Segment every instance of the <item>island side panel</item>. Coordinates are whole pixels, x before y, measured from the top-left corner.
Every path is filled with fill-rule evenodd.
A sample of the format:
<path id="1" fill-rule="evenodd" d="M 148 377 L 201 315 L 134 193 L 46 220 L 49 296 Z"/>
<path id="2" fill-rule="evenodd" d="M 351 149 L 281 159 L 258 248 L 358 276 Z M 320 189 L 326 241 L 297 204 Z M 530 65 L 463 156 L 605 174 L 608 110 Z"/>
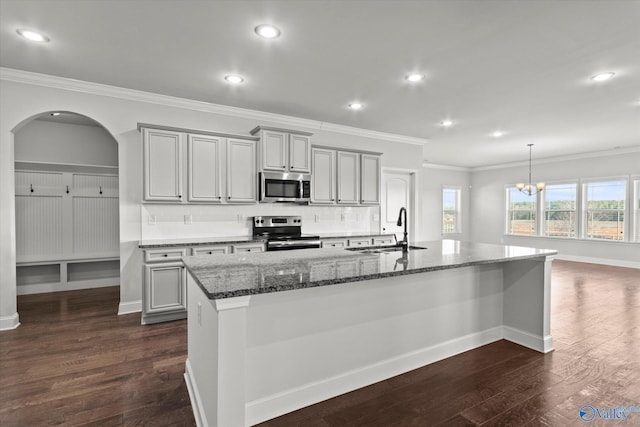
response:
<path id="1" fill-rule="evenodd" d="M 502 263 L 451 269 L 270 294 L 254 295 L 248 311 L 247 333 L 246 374 L 247 424 L 252 425 L 288 412 L 405 372 L 502 338 L 503 276 Z"/>
<path id="2" fill-rule="evenodd" d="M 552 257 L 542 257 L 532 259 L 504 262 L 504 331 L 505 339 L 544 353 L 553 351 L 553 344 L 550 332 L 550 302 Z"/>
<path id="3" fill-rule="evenodd" d="M 246 347 L 246 308 L 251 298 L 247 296 L 214 301 L 209 299 L 189 273 L 187 279 L 188 315 L 188 356 L 185 377 L 198 426 L 245 426 L 245 362 L 244 355 Z"/>

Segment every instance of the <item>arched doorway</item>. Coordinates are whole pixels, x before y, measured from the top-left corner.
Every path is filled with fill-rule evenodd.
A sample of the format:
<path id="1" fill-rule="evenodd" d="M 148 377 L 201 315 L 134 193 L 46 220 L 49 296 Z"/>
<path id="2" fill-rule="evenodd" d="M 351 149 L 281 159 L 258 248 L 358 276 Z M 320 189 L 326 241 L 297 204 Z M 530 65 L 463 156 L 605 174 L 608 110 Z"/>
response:
<path id="1" fill-rule="evenodd" d="M 111 134 L 95 120 L 83 115 L 66 111 L 50 111 L 32 117 L 19 125 L 14 131 L 15 185 L 16 295 L 63 291 L 119 285 L 119 243 L 118 144 Z"/>

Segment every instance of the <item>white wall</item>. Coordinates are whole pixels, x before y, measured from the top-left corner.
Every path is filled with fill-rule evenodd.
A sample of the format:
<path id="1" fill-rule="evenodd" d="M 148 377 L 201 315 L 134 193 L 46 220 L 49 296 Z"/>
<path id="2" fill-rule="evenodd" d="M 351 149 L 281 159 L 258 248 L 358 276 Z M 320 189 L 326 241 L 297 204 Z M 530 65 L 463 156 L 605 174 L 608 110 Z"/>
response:
<path id="1" fill-rule="evenodd" d="M 0 82 L 0 195 L 0 330 L 17 321 L 15 274 L 14 135 L 28 119 L 49 111 L 68 111 L 84 115 L 99 122 L 118 142 L 120 206 L 120 220 L 121 312 L 139 310 L 142 286 L 142 259 L 138 244 L 141 237 L 142 163 L 142 145 L 137 123 L 148 123 L 194 129 L 246 134 L 257 125 L 263 125 L 314 132 L 313 144 L 383 152 L 382 166 L 416 170 L 421 181 L 422 146 L 394 141 L 389 135 L 366 132 L 313 121 L 218 106 L 202 103 L 39 75 L 4 71 L 4 77 Z"/>
<path id="2" fill-rule="evenodd" d="M 436 166 L 428 164 L 424 164 L 422 182 L 421 184 L 423 237 L 424 240 L 440 240 L 444 238 L 448 239 L 469 240 L 471 236 L 470 211 L 470 190 L 471 175 L 469 171 L 461 170 L 455 168 Z M 442 190 L 444 186 L 449 186 L 460 187 L 461 191 L 461 233 L 442 235 Z"/>
<path id="3" fill-rule="evenodd" d="M 527 180 L 528 165 L 483 170 L 474 170 L 471 175 L 472 190 L 471 203 L 471 237 L 473 241 L 491 243 L 500 243 L 558 250 L 560 258 L 570 259 L 588 262 L 598 262 L 616 265 L 640 267 L 640 243 L 586 241 L 582 240 L 538 237 L 508 236 L 504 235 L 505 225 L 505 185 Z M 618 154 L 604 155 L 563 160 L 538 161 L 532 165 L 533 180 L 549 183 L 563 180 L 628 176 L 640 174 L 640 150 Z"/>
<path id="4" fill-rule="evenodd" d="M 15 148 L 15 161 L 22 161 L 67 164 L 111 166 L 118 167 L 118 160 L 117 143 L 109 133 L 102 127 L 53 122 L 40 120 L 32 120 L 18 131 L 14 136 Z"/>

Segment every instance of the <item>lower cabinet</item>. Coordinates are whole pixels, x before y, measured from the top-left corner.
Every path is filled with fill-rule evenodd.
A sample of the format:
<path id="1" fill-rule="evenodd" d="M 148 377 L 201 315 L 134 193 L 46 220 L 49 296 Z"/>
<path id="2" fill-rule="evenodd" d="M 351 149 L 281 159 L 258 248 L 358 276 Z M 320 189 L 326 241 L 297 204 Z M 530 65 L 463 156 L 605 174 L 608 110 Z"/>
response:
<path id="1" fill-rule="evenodd" d="M 186 284 L 186 269 L 180 259 L 187 254 L 187 248 L 167 248 L 161 249 L 144 250 L 145 263 L 144 268 L 144 284 L 143 299 L 142 324 L 148 324 L 186 318 L 187 313 Z"/>

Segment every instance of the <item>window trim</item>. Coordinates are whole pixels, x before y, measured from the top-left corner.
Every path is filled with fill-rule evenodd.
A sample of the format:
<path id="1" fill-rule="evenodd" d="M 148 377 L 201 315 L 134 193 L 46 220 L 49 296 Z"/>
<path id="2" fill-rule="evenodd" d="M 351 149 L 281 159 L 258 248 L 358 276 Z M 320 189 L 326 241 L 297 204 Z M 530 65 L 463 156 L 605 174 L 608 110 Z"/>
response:
<path id="1" fill-rule="evenodd" d="M 629 190 L 629 175 L 623 176 L 616 176 L 597 178 L 585 178 L 580 180 L 581 208 L 580 214 L 581 218 L 580 240 L 601 242 L 605 241 L 614 242 L 634 242 L 629 239 L 630 233 L 630 227 Z M 623 217 L 623 239 L 619 240 L 587 237 L 587 228 L 588 224 L 587 217 L 588 211 L 586 207 L 588 201 L 586 195 L 587 184 L 594 182 L 609 182 L 612 181 L 625 181 L 624 204 L 624 209 L 622 209 Z"/>
<path id="2" fill-rule="evenodd" d="M 505 216 L 505 225 L 504 229 L 505 235 L 509 236 L 530 237 L 535 237 L 539 236 L 540 228 L 540 194 L 539 192 L 533 195 L 529 197 L 535 198 L 535 208 L 533 211 L 535 215 L 534 227 L 534 233 L 525 235 L 521 234 L 515 234 L 511 232 L 510 227 L 510 189 L 517 189 L 515 184 L 507 184 L 504 188 Z"/>
<path id="3" fill-rule="evenodd" d="M 441 189 L 440 199 L 441 203 L 440 209 L 441 215 L 441 223 L 440 221 L 441 229 L 441 234 L 444 235 L 462 234 L 462 211 L 461 207 L 462 199 L 462 187 L 454 185 L 443 185 Z M 444 190 L 455 190 L 456 192 L 455 227 L 454 231 L 448 232 L 444 230 Z"/>
<path id="4" fill-rule="evenodd" d="M 535 237 L 553 238 L 569 240 L 577 239 L 579 237 L 581 229 L 581 222 L 582 222 L 579 208 L 581 201 L 581 193 L 580 188 L 581 188 L 579 180 L 573 179 L 575 180 L 566 180 L 550 181 L 546 183 L 545 190 L 542 191 L 539 196 L 539 205 L 540 209 L 539 216 L 539 228 L 540 232 Z M 565 185 L 568 184 L 575 184 L 576 199 L 575 202 L 575 231 L 574 236 L 552 236 L 546 235 L 546 207 L 545 207 L 547 187 L 555 185 Z"/>

